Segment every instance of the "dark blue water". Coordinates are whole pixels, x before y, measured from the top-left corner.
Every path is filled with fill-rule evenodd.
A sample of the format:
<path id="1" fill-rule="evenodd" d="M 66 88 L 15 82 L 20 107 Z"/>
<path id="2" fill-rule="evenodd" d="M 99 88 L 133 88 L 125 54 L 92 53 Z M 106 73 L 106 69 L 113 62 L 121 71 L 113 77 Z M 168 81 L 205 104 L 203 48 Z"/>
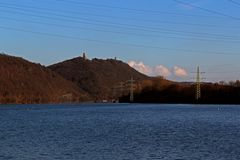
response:
<path id="1" fill-rule="evenodd" d="M 240 106 L 203 106 L 181 105 L 108 105 L 94 105 L 38 105 L 0 106 L 0 160 L 6 160 L 71 160 L 155 160 L 159 159 L 166 160 L 193 160 L 197 159 L 206 160 L 240 160 Z"/>

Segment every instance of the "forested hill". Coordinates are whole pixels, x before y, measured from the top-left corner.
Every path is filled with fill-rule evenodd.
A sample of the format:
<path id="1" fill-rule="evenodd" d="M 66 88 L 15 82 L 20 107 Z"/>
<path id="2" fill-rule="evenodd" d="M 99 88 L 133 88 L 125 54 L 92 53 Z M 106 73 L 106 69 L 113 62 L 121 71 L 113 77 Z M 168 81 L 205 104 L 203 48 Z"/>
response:
<path id="1" fill-rule="evenodd" d="M 132 78 L 137 81 L 141 81 L 150 78 L 140 73 L 131 67 L 127 64 L 121 61 L 114 59 L 109 59 L 105 60 L 99 59 L 94 59 L 90 60 L 84 57 L 79 57 L 64 61 L 50 66 L 48 67 L 62 76 L 66 79 L 71 81 L 77 85 L 82 89 L 94 97 L 95 100 L 99 100 L 108 99 L 113 95 L 112 87 L 120 82 L 126 82 Z"/>
<path id="2" fill-rule="evenodd" d="M 73 101 L 81 101 L 87 99 L 87 94 L 79 89 L 77 86 L 70 81 L 66 80 L 56 73 L 45 67 L 39 64 L 32 63 L 22 58 L 10 56 L 4 54 L 0 54 L 0 103 L 55 103 Z"/>

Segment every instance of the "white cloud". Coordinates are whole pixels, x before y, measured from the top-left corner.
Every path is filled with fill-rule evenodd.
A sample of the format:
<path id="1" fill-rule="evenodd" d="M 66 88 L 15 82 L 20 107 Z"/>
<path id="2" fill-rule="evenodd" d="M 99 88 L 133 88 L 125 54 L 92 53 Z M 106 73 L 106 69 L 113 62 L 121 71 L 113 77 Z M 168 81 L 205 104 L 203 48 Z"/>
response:
<path id="1" fill-rule="evenodd" d="M 188 74 L 186 70 L 177 66 L 174 66 L 173 71 L 175 76 L 180 77 L 186 77 Z"/>
<path id="2" fill-rule="evenodd" d="M 157 65 L 159 66 L 155 66 L 153 69 L 153 74 L 156 76 L 160 76 L 167 77 L 171 75 L 171 71 L 166 67 L 162 65 Z"/>
<path id="3" fill-rule="evenodd" d="M 167 77 L 171 75 L 171 71 L 166 67 L 162 65 L 158 65 L 154 67 L 149 67 L 151 66 L 146 65 L 142 62 L 131 61 L 127 63 L 130 64 L 128 65 L 140 72 L 147 75 L 152 76 L 162 76 Z"/>
<path id="4" fill-rule="evenodd" d="M 146 65 L 142 62 L 131 61 L 127 63 L 130 64 L 128 65 L 140 72 L 147 75 L 151 75 L 152 73 L 152 68 Z"/>
<path id="5" fill-rule="evenodd" d="M 176 66 L 172 67 L 174 68 L 170 70 L 170 69 L 163 65 L 158 65 L 153 67 L 146 65 L 142 62 L 141 62 L 132 61 L 128 62 L 129 66 L 135 69 L 140 72 L 149 76 L 162 76 L 166 78 L 172 78 L 170 77 L 175 76 L 181 78 L 188 76 L 188 74 L 186 70 L 180 67 Z"/>

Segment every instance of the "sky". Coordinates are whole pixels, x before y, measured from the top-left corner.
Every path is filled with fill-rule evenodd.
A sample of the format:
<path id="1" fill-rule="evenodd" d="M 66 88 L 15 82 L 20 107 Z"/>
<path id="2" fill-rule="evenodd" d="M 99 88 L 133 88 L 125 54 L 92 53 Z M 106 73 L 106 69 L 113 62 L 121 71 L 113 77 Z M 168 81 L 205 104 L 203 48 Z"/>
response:
<path id="1" fill-rule="evenodd" d="M 85 51 L 89 58 L 115 58 L 127 62 L 131 66 L 143 73 L 153 76 L 163 76 L 169 79 L 179 81 L 193 81 L 196 76 L 196 70 L 198 65 L 203 73 L 202 78 L 206 81 L 210 82 L 227 81 L 240 79 L 240 1 L 236 0 L 20 0 L 0 0 L 0 52 L 22 57 L 31 61 L 45 65 L 50 65 L 68 59 L 79 56 Z"/>

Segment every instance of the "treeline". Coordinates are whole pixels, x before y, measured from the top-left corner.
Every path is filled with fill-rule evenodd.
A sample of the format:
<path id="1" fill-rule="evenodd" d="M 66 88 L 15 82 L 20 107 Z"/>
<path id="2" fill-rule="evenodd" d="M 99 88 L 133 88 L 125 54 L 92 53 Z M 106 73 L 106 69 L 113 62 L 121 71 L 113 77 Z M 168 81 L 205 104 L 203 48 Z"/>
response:
<path id="1" fill-rule="evenodd" d="M 196 103 L 205 104 L 240 104 L 240 81 L 231 82 L 227 83 L 205 83 L 201 85 L 201 98 L 198 100 L 196 100 L 196 85 L 193 83 L 179 83 L 169 82 L 162 79 L 154 79 L 143 83 L 144 87 L 140 90 L 136 90 L 134 96 L 134 102 L 137 103 L 183 103 L 192 104 Z M 129 102 L 129 94 L 120 98 L 120 102 Z"/>

